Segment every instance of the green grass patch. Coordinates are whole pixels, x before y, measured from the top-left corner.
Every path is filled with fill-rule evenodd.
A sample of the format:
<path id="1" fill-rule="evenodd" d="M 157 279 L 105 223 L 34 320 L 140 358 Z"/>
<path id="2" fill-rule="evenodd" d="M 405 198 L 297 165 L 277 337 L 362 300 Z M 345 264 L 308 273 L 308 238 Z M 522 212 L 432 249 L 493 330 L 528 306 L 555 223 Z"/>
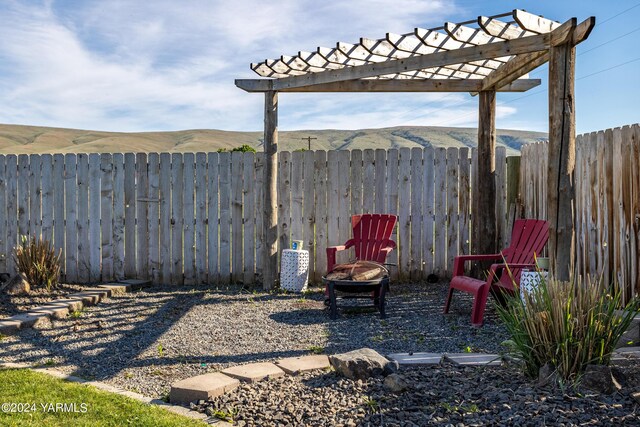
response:
<path id="1" fill-rule="evenodd" d="M 126 397 L 96 389 L 90 386 L 65 381 L 40 373 L 22 369 L 1 369 L 0 393 L 2 408 L 0 412 L 0 426 L 85 426 L 89 427 L 108 426 L 203 426 L 202 422 L 171 413 L 159 407 L 142 403 Z"/>

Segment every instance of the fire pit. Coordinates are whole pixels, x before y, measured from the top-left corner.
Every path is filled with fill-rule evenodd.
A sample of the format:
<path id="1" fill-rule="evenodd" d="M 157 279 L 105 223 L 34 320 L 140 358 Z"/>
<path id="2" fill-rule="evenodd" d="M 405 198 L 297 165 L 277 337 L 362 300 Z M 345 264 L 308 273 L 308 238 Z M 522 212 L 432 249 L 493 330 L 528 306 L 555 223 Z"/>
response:
<path id="1" fill-rule="evenodd" d="M 329 297 L 330 315 L 331 319 L 337 319 L 337 292 L 343 292 L 342 299 L 349 299 L 360 298 L 373 299 L 374 306 L 380 311 L 380 318 L 386 318 L 385 307 L 385 297 L 389 287 L 389 272 L 385 266 L 376 262 L 359 260 L 345 264 L 336 265 L 332 271 L 322 278 L 328 289 Z M 363 293 L 370 294 L 366 296 L 362 296 Z"/>

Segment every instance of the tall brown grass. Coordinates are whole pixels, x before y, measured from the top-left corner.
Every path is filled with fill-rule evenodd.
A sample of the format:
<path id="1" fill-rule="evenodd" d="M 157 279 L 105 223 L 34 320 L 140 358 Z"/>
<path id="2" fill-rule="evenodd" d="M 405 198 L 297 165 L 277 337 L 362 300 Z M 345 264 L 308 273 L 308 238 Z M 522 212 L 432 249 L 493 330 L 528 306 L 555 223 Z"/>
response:
<path id="1" fill-rule="evenodd" d="M 13 249 L 13 257 L 19 271 L 33 288 L 44 287 L 49 291 L 58 285 L 61 267 L 61 251 L 56 254 L 56 252 L 49 241 L 34 237 L 30 239 L 26 236 L 22 236 L 20 245 Z"/>
<path id="2" fill-rule="evenodd" d="M 608 365 L 616 343 L 627 329 L 640 307 L 640 300 L 636 297 L 624 306 L 618 286 L 605 284 L 604 280 L 578 279 L 567 282 L 558 281 L 553 279 L 546 281 L 541 277 L 540 286 L 521 299 L 518 293 L 507 297 L 507 304 L 503 307 L 498 306 L 498 313 L 510 332 L 514 351 L 525 363 L 525 373 L 531 377 L 537 377 L 540 368 L 546 364 L 552 364 L 561 379 L 568 381 L 576 380 L 589 364 Z"/>

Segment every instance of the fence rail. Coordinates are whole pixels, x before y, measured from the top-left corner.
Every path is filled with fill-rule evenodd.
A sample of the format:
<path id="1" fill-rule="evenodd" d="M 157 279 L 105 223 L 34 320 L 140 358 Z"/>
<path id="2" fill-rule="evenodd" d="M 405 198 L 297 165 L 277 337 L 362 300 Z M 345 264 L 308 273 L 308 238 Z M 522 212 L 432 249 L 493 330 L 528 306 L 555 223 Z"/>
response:
<path id="1" fill-rule="evenodd" d="M 16 271 L 10 254 L 22 235 L 42 236 L 63 252 L 64 281 L 72 282 L 96 282 L 128 277 L 150 279 L 155 283 L 253 283 L 260 280 L 262 267 L 263 227 L 263 153 L 222 152 L 218 153 L 168 153 L 0 155 L 0 267 L 0 271 Z M 477 179 L 474 165 L 475 151 L 467 148 L 404 148 L 387 150 L 279 152 L 278 201 L 278 241 L 280 249 L 287 248 L 291 239 L 302 239 L 311 256 L 311 278 L 318 281 L 326 267 L 325 250 L 327 246 L 344 243 L 351 235 L 350 214 L 382 212 L 396 214 L 400 217 L 394 236 L 399 245 L 389 261 L 398 265 L 396 276 L 418 280 L 433 272 L 442 275 L 450 274 L 454 255 L 470 252 L 472 186 Z M 504 230 L 506 222 L 506 151 L 498 147 L 496 178 L 498 196 L 499 230 Z"/>
<path id="2" fill-rule="evenodd" d="M 640 125 L 627 126 L 580 135 L 576 139 L 575 168 L 574 178 L 575 186 L 576 271 L 583 275 L 602 276 L 608 280 L 614 280 L 623 285 L 626 299 L 634 293 L 640 291 L 639 259 L 640 255 Z M 547 143 L 537 143 L 524 146 L 522 152 L 521 177 L 521 194 L 526 216 L 546 219 L 547 169 Z"/>

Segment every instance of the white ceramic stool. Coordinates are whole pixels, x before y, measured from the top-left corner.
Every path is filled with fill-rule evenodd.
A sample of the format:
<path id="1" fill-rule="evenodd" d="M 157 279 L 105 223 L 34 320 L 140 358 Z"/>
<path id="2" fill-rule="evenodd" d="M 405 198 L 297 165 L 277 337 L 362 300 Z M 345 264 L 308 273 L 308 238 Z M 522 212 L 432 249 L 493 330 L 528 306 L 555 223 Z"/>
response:
<path id="1" fill-rule="evenodd" d="M 548 272 L 543 270 L 539 271 L 532 271 L 523 269 L 521 274 L 520 283 L 520 295 L 522 300 L 525 301 L 524 297 L 525 293 L 529 294 L 533 292 L 540 284 L 544 280 L 546 281 L 548 276 Z"/>
<path id="2" fill-rule="evenodd" d="M 286 249 L 282 251 L 281 258 L 280 283 L 281 288 L 293 292 L 302 292 L 307 290 L 309 269 L 309 252 L 306 250 L 298 250 Z"/>

